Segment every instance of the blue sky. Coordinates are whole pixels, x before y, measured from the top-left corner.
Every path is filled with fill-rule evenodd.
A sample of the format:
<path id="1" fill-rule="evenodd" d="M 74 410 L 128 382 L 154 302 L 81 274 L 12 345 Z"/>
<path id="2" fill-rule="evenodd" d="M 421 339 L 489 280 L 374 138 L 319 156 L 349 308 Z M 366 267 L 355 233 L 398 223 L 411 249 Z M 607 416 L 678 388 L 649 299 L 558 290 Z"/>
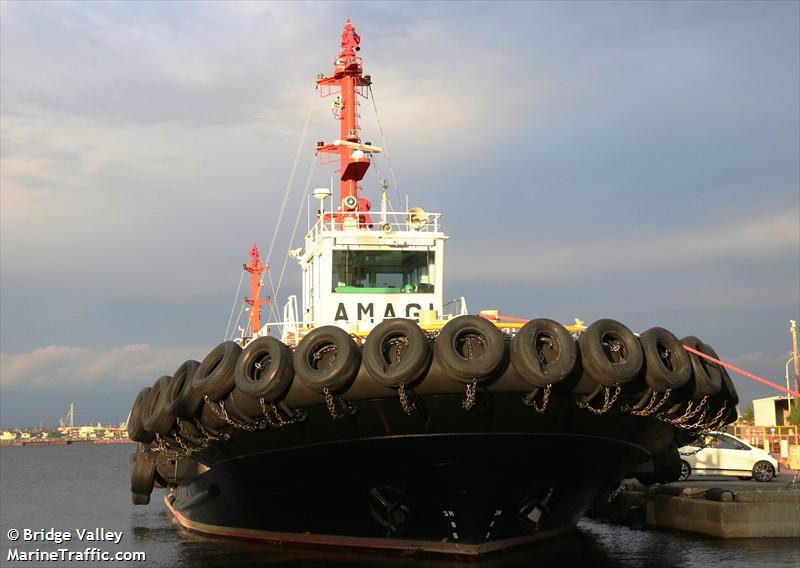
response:
<path id="1" fill-rule="evenodd" d="M 266 250 L 307 111 L 314 110 L 300 173 L 305 174 L 316 139 L 335 137 L 338 127 L 313 88 L 315 74 L 329 71 L 345 16 L 352 18 L 361 36 L 366 71 L 371 76 L 400 191 L 430 211 L 442 211 L 449 235 L 446 282 L 448 298 L 466 294 L 471 309 L 496 308 L 511 315 L 591 320 L 612 316 L 639 331 L 661 324 L 680 336 L 692 334 L 713 345 L 723 358 L 781 384 L 789 342 L 788 321 L 800 317 L 800 9 L 798 2 L 548 3 L 37 3 L 3 2 L 0 6 L 0 269 L 1 425 L 53 424 L 74 400 L 79 421 L 122 421 L 136 392 L 189 357 L 199 359 L 222 339 L 242 265 L 254 240 Z M 735 377 L 744 399 L 773 394 L 763 386 Z M 372 111 L 363 107 L 365 138 L 381 141 Z M 287 230 L 275 244 L 272 266 L 280 266 L 289 244 Z M 278 304 L 297 289 L 298 276 L 292 264 Z M 317 167 L 313 185 L 326 185 L 332 171 Z M 289 212 L 296 210 L 303 175 L 298 174 Z M 375 175 L 364 190 L 376 203 Z M 375 170 L 387 178 L 388 164 L 378 161 Z"/>

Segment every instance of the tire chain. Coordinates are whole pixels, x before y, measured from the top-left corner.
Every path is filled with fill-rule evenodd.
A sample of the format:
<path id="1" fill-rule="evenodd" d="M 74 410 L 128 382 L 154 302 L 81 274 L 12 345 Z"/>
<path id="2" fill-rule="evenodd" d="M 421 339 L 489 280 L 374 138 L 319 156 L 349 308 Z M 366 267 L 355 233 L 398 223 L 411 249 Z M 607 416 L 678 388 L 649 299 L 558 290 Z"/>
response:
<path id="1" fill-rule="evenodd" d="M 405 387 L 405 383 L 401 383 L 398 389 L 398 393 L 401 406 L 404 413 L 408 416 L 412 415 L 417 409 L 416 404 L 412 401 L 410 399 Z"/>
<path id="2" fill-rule="evenodd" d="M 477 394 L 477 378 L 473 378 L 471 382 L 467 385 L 466 390 L 466 394 L 465 398 L 462 402 L 462 408 L 467 411 L 471 410 L 475 406 L 476 402 Z"/>
<path id="3" fill-rule="evenodd" d="M 535 397 L 541 390 L 537 390 L 532 392 L 522 398 L 523 404 L 532 408 L 539 414 L 543 414 L 546 410 L 550 399 L 552 384 L 548 384 L 543 390 L 542 401 L 542 405 L 537 405 Z"/>
<path id="4" fill-rule="evenodd" d="M 664 392 L 662 398 L 657 401 L 657 397 L 658 393 L 654 390 L 649 402 L 646 407 L 640 410 L 631 410 L 630 414 L 638 416 L 648 416 L 656 412 L 666 403 L 670 396 L 671 392 L 671 388 L 667 388 Z"/>
<path id="5" fill-rule="evenodd" d="M 683 425 L 699 413 L 707 403 L 709 398 L 707 394 L 695 408 L 694 405 L 694 400 L 689 401 L 683 415 L 676 418 L 670 418 L 667 413 L 663 412 L 657 415 L 657 418 L 663 421 L 678 427 L 686 429 Z"/>
<path id="6" fill-rule="evenodd" d="M 339 419 L 347 415 L 352 415 L 356 413 L 356 408 L 339 397 L 336 397 L 326 386 L 323 390 L 323 396 L 324 396 L 329 415 L 335 420 Z"/>
<path id="7" fill-rule="evenodd" d="M 619 397 L 621 390 L 621 386 L 616 386 L 613 395 L 611 395 L 611 387 L 605 386 L 603 387 L 604 395 L 604 402 L 602 407 L 598 408 L 592 407 L 588 401 L 584 400 L 578 400 L 577 405 L 581 408 L 588 410 L 595 414 L 604 414 L 609 411 Z"/>

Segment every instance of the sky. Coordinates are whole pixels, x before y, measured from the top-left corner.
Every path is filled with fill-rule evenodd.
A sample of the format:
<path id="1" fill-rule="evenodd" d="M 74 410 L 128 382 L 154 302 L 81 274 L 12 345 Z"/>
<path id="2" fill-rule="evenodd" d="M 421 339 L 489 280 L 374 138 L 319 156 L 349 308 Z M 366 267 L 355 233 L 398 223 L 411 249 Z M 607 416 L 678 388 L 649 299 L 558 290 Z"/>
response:
<path id="1" fill-rule="evenodd" d="M 791 319 L 800 319 L 800 2 L 495 2 L 489 3 L 1 2 L 0 10 L 0 427 L 54 425 L 74 401 L 77 422 L 123 422 L 136 393 L 189 358 L 200 359 L 223 339 L 242 270 L 253 241 L 267 251 L 275 274 L 292 246 L 289 236 L 317 139 L 335 139 L 339 128 L 313 86 L 316 73 L 330 73 L 345 17 L 351 17 L 361 37 L 365 71 L 372 76 L 383 139 L 370 101 L 361 106 L 364 139 L 388 147 L 396 185 L 384 156 L 376 161 L 364 184 L 365 196 L 378 203 L 377 179 L 390 178 L 394 199 L 442 212 L 447 234 L 446 297 L 466 296 L 470 311 L 493 308 L 514 316 L 593 321 L 610 316 L 638 331 L 661 325 L 679 336 L 697 335 L 733 364 L 783 385 Z M 311 116 L 282 228 L 274 244 L 270 240 L 307 116 Z M 733 378 L 744 401 L 777 393 L 738 375 Z M 290 261 L 276 304 L 299 291 L 299 269 Z M 333 170 L 325 166 L 312 169 L 312 186 L 328 185 Z"/>

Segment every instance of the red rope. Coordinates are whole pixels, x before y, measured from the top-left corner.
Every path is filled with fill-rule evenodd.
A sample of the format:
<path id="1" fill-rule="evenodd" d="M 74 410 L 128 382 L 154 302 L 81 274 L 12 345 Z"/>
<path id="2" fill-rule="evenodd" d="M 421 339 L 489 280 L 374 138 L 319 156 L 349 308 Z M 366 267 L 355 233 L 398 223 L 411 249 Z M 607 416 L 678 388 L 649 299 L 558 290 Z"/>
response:
<path id="1" fill-rule="evenodd" d="M 689 352 L 702 357 L 742 375 L 762 383 L 782 392 L 789 394 L 795 397 L 800 397 L 800 393 L 796 391 L 791 390 L 741 369 L 735 366 L 715 358 L 690 347 L 686 345 L 682 345 L 684 349 Z"/>
<path id="2" fill-rule="evenodd" d="M 488 313 L 481 312 L 477 315 L 480 317 L 492 321 L 510 323 L 527 323 L 531 318 L 523 318 L 505 315 L 506 314 L 498 314 L 496 319 L 493 315 L 489 315 Z"/>

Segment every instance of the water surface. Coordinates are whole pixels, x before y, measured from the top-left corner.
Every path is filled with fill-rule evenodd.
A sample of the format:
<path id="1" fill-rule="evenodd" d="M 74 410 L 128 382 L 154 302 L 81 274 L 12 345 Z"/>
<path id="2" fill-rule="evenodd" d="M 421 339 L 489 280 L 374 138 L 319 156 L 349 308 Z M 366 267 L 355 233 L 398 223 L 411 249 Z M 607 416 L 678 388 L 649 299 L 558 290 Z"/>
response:
<path id="1" fill-rule="evenodd" d="M 0 566 L 109 566 L 98 562 L 8 562 L 8 549 L 53 551 L 63 547 L 76 552 L 94 546 L 108 552 L 125 551 L 145 552 L 148 560 L 130 564 L 147 567 L 171 566 L 193 568 L 243 566 L 377 566 L 392 568 L 410 565 L 435 568 L 454 566 L 519 567 L 579 566 L 608 567 L 760 567 L 800 568 L 800 545 L 791 539 L 748 539 L 720 540 L 677 532 L 643 531 L 586 520 L 570 535 L 523 550 L 490 557 L 479 562 L 448 559 L 380 555 L 376 553 L 337 552 L 278 547 L 256 543 L 210 538 L 189 533 L 173 522 L 160 499 L 163 490 L 156 490 L 149 506 L 135 507 L 130 503 L 128 456 L 136 447 L 132 444 L 30 447 L 0 447 Z M 76 528 L 101 528 L 111 531 L 123 531 L 120 544 L 72 542 L 62 544 L 11 542 L 7 534 L 10 529 L 51 529 L 74 532 Z"/>

